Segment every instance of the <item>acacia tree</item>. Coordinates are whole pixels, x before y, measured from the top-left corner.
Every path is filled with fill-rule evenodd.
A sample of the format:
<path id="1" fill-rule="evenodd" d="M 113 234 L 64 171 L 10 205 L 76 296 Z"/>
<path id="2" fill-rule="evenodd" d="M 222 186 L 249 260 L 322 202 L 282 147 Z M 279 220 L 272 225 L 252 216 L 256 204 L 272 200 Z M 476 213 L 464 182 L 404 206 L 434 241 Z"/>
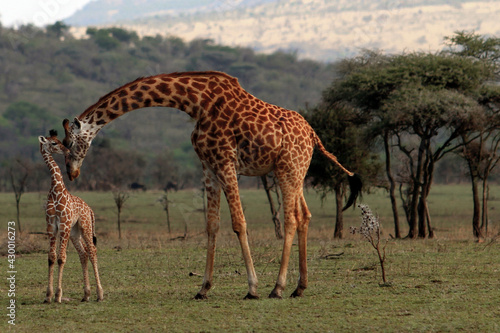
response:
<path id="1" fill-rule="evenodd" d="M 345 107 L 334 102 L 334 90 L 325 90 L 323 97 L 323 102 L 314 108 L 307 111 L 306 118 L 322 141 L 326 149 L 332 152 L 342 163 L 358 173 L 363 180 L 365 188 L 376 181 L 380 165 L 377 155 L 370 152 L 368 141 L 361 139 L 361 128 L 356 114 L 352 108 Z M 308 173 L 311 185 L 321 193 L 323 201 L 331 193 L 335 194 L 336 210 L 336 216 L 334 238 L 343 238 L 343 203 L 347 188 L 345 173 L 320 154 L 314 154 Z"/>
<path id="2" fill-rule="evenodd" d="M 490 173 L 496 166 L 500 158 L 497 153 L 500 143 L 500 87 L 492 85 L 482 87 L 477 93 L 479 103 L 485 108 L 485 124 L 473 132 L 462 133 L 461 137 L 464 148 L 460 155 L 467 163 L 471 180 L 473 197 L 473 214 L 472 223 L 473 235 L 479 239 L 487 235 L 487 198 L 488 178 Z M 449 53 L 463 57 L 476 59 L 489 69 L 490 77 L 498 76 L 500 69 L 500 38 L 492 37 L 484 37 L 473 32 L 457 31 L 454 36 L 444 37 L 449 49 Z M 478 185 L 480 181 L 482 185 L 482 199 L 480 203 Z"/>
<path id="3" fill-rule="evenodd" d="M 488 179 L 490 174 L 497 165 L 500 159 L 498 152 L 500 144 L 500 110 L 497 106 L 495 109 L 487 108 L 483 125 L 478 127 L 476 131 L 467 132 L 461 135 L 461 139 L 464 147 L 458 154 L 466 161 L 468 168 L 472 186 L 473 202 L 473 216 L 472 221 L 473 235 L 479 239 L 487 235 L 488 215 L 487 217 Z M 480 192 L 479 187 L 480 182 L 482 187 L 481 201 L 479 197 Z M 498 89 L 498 96 L 500 97 L 500 88 Z M 499 106 L 500 98 L 497 102 Z"/>
<path id="4" fill-rule="evenodd" d="M 336 103 L 346 103 L 359 109 L 365 118 L 365 122 L 369 124 L 364 131 L 365 140 L 372 141 L 379 137 L 382 139 L 385 156 L 385 170 L 388 183 L 387 189 L 389 193 L 394 223 L 394 238 L 401 238 L 398 208 L 396 196 L 397 180 L 394 175 L 392 163 L 393 148 L 392 139 L 396 130 L 390 126 L 390 119 L 384 112 L 376 112 L 381 108 L 384 99 L 388 96 L 390 89 L 384 88 L 373 79 L 380 73 L 382 73 L 391 61 L 391 57 L 378 52 L 368 50 L 364 50 L 362 54 L 356 57 L 344 59 L 336 65 L 339 76 L 333 85 L 332 90 L 336 92 Z M 390 78 L 385 75 L 386 79 L 390 81 Z"/>
<path id="5" fill-rule="evenodd" d="M 31 163 L 25 160 L 16 160 L 17 168 L 14 168 L 12 165 L 10 168 L 10 175 L 11 185 L 15 195 L 16 205 L 17 220 L 17 224 L 19 228 L 19 232 L 22 233 L 22 230 L 20 216 L 20 202 L 22 196 L 26 190 L 26 184 L 29 176 L 32 171 Z"/>
<path id="6" fill-rule="evenodd" d="M 128 192 L 120 189 L 116 189 L 112 191 L 113 195 L 113 198 L 117 208 L 117 224 L 119 236 L 120 241 L 121 239 L 121 214 L 123 207 L 125 203 L 129 198 L 130 196 Z"/>
<path id="7" fill-rule="evenodd" d="M 493 65 L 494 73 L 499 74 L 499 69 L 498 64 L 500 61 L 500 38 L 494 37 L 487 37 L 479 35 L 474 32 L 456 31 L 453 36 L 446 36 L 444 39 L 446 44 L 449 48 L 448 52 L 452 54 L 464 57 L 470 57 L 485 61 Z"/>
<path id="8" fill-rule="evenodd" d="M 406 169 L 410 176 L 404 193 L 408 193 L 406 211 L 409 227 L 408 237 L 425 237 L 428 229 L 433 236 L 430 226 L 430 215 L 426 202 L 431 186 L 436 162 L 446 154 L 458 146 L 455 142 L 460 133 L 469 130 L 473 121 L 478 120 L 471 113 L 480 114 L 480 108 L 473 93 L 481 87 L 489 76 L 488 68 L 483 64 L 472 59 L 446 54 L 434 54 L 416 53 L 382 57 L 368 52 L 363 58 L 348 62 L 347 71 L 336 83 L 337 102 L 347 103 L 359 109 L 371 126 L 371 132 L 383 138 L 386 155 L 386 161 L 390 161 L 390 140 L 395 140 L 396 145 L 406 158 Z M 396 217 L 396 201 L 391 192 L 391 200 Z M 392 169 L 385 163 L 390 182 Z M 397 182 L 404 183 L 405 179 L 399 178 Z"/>
<path id="9" fill-rule="evenodd" d="M 169 207 L 171 202 L 168 198 L 168 190 L 166 187 L 164 190 L 164 194 L 162 195 L 158 201 L 162 204 L 163 210 L 165 211 L 166 215 L 166 219 L 168 232 L 169 234 L 171 233 L 170 212 Z"/>
<path id="10" fill-rule="evenodd" d="M 407 135 L 398 135 L 398 148 L 406 155 L 408 168 L 410 175 L 410 189 L 408 198 L 409 238 L 416 237 L 418 228 L 418 237 L 434 237 L 427 200 L 431 188 L 436 163 L 448 153 L 457 148 L 460 143 L 456 141 L 460 133 L 465 132 L 481 119 L 481 108 L 474 100 L 458 92 L 445 89 L 436 90 L 427 88 L 404 87 L 394 92 L 382 107 L 392 119 L 394 126 L 401 128 L 399 132 Z M 441 136 L 441 140 L 437 140 L 438 135 Z"/>

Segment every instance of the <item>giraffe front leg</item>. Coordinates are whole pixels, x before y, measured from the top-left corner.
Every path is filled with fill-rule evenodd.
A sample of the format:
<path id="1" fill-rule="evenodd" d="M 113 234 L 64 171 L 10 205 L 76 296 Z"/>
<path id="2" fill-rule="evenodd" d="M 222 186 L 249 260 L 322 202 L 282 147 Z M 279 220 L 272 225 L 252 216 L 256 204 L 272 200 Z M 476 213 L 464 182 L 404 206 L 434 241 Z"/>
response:
<path id="1" fill-rule="evenodd" d="M 50 235 L 50 243 L 48 257 L 48 285 L 46 293 L 46 297 L 44 301 L 44 303 L 51 303 L 52 298 L 54 293 L 53 292 L 53 282 L 54 268 L 57 257 L 56 250 L 56 236 L 54 235 Z"/>
<path id="2" fill-rule="evenodd" d="M 229 207 L 232 221 L 233 230 L 236 234 L 240 243 L 241 248 L 246 268 L 249 288 L 248 294 L 243 299 L 258 299 L 257 289 L 258 281 L 254 266 L 248 241 L 247 227 L 241 203 L 236 173 L 234 167 L 223 170 L 224 175 L 221 176 L 224 182 L 224 190 Z"/>
<path id="3" fill-rule="evenodd" d="M 88 257 L 87 250 L 81 239 L 81 232 L 77 223 L 71 230 L 71 234 L 70 238 L 74 246 L 78 253 L 80 260 L 83 274 L 84 290 L 84 296 L 81 302 L 89 301 L 90 295 L 90 283 L 88 271 Z"/>
<path id="4" fill-rule="evenodd" d="M 69 231 L 61 231 L 60 236 L 60 240 L 58 258 L 57 260 L 58 264 L 58 284 L 55 295 L 55 302 L 61 303 L 63 291 L 62 290 L 62 283 L 63 271 L 66 260 L 66 256 L 67 244 L 69 240 Z"/>
<path id="5" fill-rule="evenodd" d="M 206 188 L 208 205 L 207 210 L 207 224 L 206 228 L 207 236 L 207 252 L 205 272 L 201 290 L 196 294 L 195 299 L 207 299 L 207 294 L 212 286 L 213 280 L 213 274 L 215 258 L 216 243 L 216 239 L 220 223 L 220 196 L 221 192 L 219 183 L 208 169 L 204 169 L 205 177 L 205 186 Z"/>

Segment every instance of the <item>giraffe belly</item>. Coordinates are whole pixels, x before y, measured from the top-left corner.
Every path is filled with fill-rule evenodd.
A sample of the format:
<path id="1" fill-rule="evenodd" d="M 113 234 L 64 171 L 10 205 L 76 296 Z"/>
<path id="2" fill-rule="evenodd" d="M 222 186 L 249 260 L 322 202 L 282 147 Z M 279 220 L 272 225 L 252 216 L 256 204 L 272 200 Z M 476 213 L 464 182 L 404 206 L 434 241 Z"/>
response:
<path id="1" fill-rule="evenodd" d="M 237 162 L 237 172 L 239 175 L 250 176 L 261 176 L 271 172 L 274 168 L 277 158 L 279 155 L 279 148 L 266 145 L 261 145 L 254 142 L 243 141 L 238 145 Z"/>
<path id="2" fill-rule="evenodd" d="M 241 164 L 240 164 L 236 171 L 238 175 L 249 176 L 262 176 L 267 174 L 273 170 L 274 168 L 274 164 L 273 164 L 269 166 L 261 167 L 257 168 L 249 165 L 247 166 L 243 166 L 242 168 Z"/>

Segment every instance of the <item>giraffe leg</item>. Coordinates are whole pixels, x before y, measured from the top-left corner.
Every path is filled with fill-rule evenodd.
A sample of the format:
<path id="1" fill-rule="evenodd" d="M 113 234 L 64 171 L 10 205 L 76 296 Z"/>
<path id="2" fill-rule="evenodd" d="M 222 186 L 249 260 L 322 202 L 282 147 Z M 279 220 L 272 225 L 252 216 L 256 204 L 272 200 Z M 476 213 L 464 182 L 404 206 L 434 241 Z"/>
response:
<path id="1" fill-rule="evenodd" d="M 95 281 L 97 286 L 96 288 L 97 296 L 97 301 L 99 302 L 103 300 L 104 298 L 104 294 L 101 283 L 101 280 L 99 276 L 99 269 L 97 266 L 97 249 L 92 240 L 92 237 L 90 232 L 88 236 L 86 232 L 84 234 L 85 243 L 87 246 L 88 251 L 88 255 L 92 264 L 92 267 L 94 270 Z"/>
<path id="2" fill-rule="evenodd" d="M 276 284 L 269 296 L 271 298 L 282 298 L 282 293 L 286 285 L 286 278 L 292 244 L 297 227 L 296 215 L 297 205 L 297 196 L 293 193 L 289 193 L 282 190 L 283 194 L 284 212 L 284 240 L 281 263 L 279 272 Z"/>
<path id="3" fill-rule="evenodd" d="M 282 298 L 282 293 L 286 285 L 286 278 L 292 244 L 296 231 L 298 231 L 299 253 L 299 269 L 300 273 L 299 284 L 292 296 L 300 296 L 307 285 L 307 232 L 311 214 L 307 207 L 303 194 L 303 180 L 305 176 L 306 168 L 303 174 L 300 170 L 297 172 L 289 168 L 287 163 L 283 163 L 275 171 L 283 197 L 284 211 L 284 226 L 285 232 L 281 264 L 276 284 L 269 296 L 271 298 Z"/>
<path id="4" fill-rule="evenodd" d="M 58 255 L 57 261 L 58 263 L 58 284 L 55 295 L 55 302 L 61 303 L 62 299 L 62 283 L 63 271 L 66 260 L 66 255 L 67 245 L 69 240 L 70 234 L 70 230 L 66 231 L 62 230 L 60 233 L 60 239 Z"/>
<path id="5" fill-rule="evenodd" d="M 300 203 L 300 211 L 302 218 L 298 220 L 298 225 L 297 229 L 299 250 L 299 279 L 297 287 L 293 293 L 292 293 L 291 297 L 298 297 L 302 296 L 303 292 L 307 287 L 308 280 L 307 277 L 307 240 L 308 228 L 311 217 L 311 214 L 307 206 L 303 193 L 301 193 L 299 201 Z M 300 214 L 298 217 L 300 218 Z"/>
<path id="6" fill-rule="evenodd" d="M 258 299 L 257 289 L 258 281 L 253 262 L 250 249 L 248 242 L 248 238 L 246 221 L 244 216 L 239 193 L 236 171 L 233 165 L 222 168 L 219 177 L 222 184 L 223 188 L 228 204 L 232 221 L 232 227 L 238 238 L 241 248 L 246 268 L 249 288 L 248 294 L 243 298 L 248 299 Z"/>
<path id="7" fill-rule="evenodd" d="M 48 257 L 48 285 L 46 295 L 46 299 L 45 297 L 44 303 L 51 303 L 52 298 L 54 293 L 53 291 L 54 269 L 55 263 L 57 259 L 56 248 L 56 237 L 57 235 L 52 232 L 49 233 L 50 237 L 50 243 Z"/>
<path id="8" fill-rule="evenodd" d="M 213 280 L 213 273 L 215 257 L 216 243 L 216 239 L 220 223 L 220 197 L 221 191 L 219 182 L 213 174 L 208 168 L 204 168 L 205 180 L 205 186 L 206 188 L 208 205 L 207 210 L 207 223 L 206 230 L 208 239 L 207 242 L 207 252 L 205 272 L 202 286 L 199 292 L 196 294 L 195 299 L 207 299 L 207 293 L 212 286 Z"/>
<path id="9" fill-rule="evenodd" d="M 81 236 L 81 230 L 78 222 L 72 227 L 71 234 L 70 238 L 74 246 L 78 253 L 80 260 L 82 268 L 83 275 L 84 289 L 84 296 L 81 302 L 88 301 L 90 296 L 90 283 L 88 271 L 88 257 L 86 248 L 82 241 Z"/>
<path id="10" fill-rule="evenodd" d="M 101 283 L 98 269 L 97 250 L 95 245 L 93 241 L 94 233 L 93 235 L 92 223 L 95 221 L 88 221 L 90 222 L 82 225 L 86 225 L 85 226 L 82 231 L 82 234 L 88 258 L 89 258 L 93 268 L 96 284 L 97 301 L 103 301 L 103 289 Z M 91 219 L 94 218 L 92 213 Z M 89 287 L 89 294 L 90 292 L 90 285 Z"/>

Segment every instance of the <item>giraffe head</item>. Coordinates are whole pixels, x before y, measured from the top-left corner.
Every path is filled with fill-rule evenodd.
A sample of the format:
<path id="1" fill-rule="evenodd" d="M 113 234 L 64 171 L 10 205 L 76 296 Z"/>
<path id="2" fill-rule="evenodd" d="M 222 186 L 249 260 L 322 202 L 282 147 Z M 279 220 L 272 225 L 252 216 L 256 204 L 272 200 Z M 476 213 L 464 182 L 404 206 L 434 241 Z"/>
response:
<path id="1" fill-rule="evenodd" d="M 40 152 L 42 153 L 46 152 L 50 154 L 59 154 L 67 156 L 69 152 L 69 151 L 61 142 L 57 137 L 57 132 L 54 130 L 50 130 L 49 135 L 48 137 L 40 136 L 39 135 L 40 148 Z"/>
<path id="2" fill-rule="evenodd" d="M 95 128 L 84 123 L 77 118 L 71 123 L 68 119 L 64 119 L 63 124 L 65 131 L 65 137 L 63 141 L 64 146 L 70 150 L 66 158 L 66 168 L 68 176 L 71 181 L 75 179 L 79 176 L 81 167 L 84 159 L 91 144 L 93 138 L 97 132 Z"/>

